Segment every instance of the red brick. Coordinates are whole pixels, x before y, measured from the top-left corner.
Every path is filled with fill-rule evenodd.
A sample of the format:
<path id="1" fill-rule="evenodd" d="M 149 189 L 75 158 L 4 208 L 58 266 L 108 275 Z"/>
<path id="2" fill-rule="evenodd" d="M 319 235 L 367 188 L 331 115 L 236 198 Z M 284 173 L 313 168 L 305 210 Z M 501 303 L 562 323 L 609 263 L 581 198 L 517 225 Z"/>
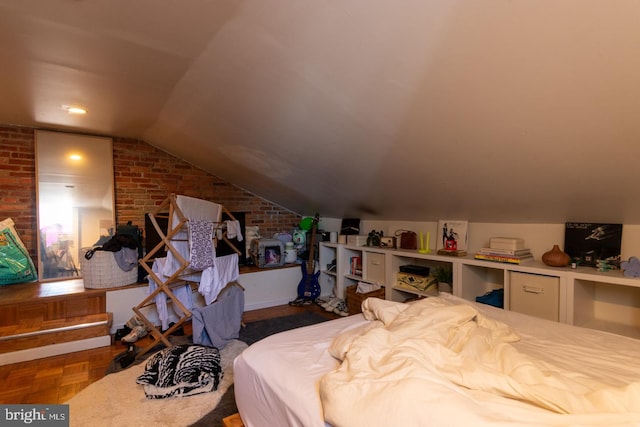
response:
<path id="1" fill-rule="evenodd" d="M 268 236 L 281 231 L 287 231 L 300 221 L 299 216 L 175 157 L 140 140 L 115 137 L 113 143 L 115 186 L 116 218 L 119 223 L 130 221 L 136 224 L 144 225 L 144 214 L 153 210 L 171 193 L 190 195 L 223 204 L 231 211 L 246 212 L 246 226 L 260 226 L 260 234 Z M 21 237 L 35 262 L 37 249 L 36 244 L 37 229 L 35 195 L 35 130 L 30 128 L 0 125 L 0 184 L 3 190 L 0 201 L 2 219 L 8 217 L 12 218 Z"/>

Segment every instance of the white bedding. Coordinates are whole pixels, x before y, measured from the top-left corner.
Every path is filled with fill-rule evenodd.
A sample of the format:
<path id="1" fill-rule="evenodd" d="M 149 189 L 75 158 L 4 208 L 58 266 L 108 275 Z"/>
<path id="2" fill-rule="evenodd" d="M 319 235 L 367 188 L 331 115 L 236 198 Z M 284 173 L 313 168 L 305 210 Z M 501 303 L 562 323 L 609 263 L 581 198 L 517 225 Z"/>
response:
<path id="1" fill-rule="evenodd" d="M 292 330 L 270 336 L 250 346 L 234 361 L 234 388 L 237 406 L 246 427 L 263 426 L 291 426 L 320 427 L 325 425 L 318 393 L 318 381 L 326 372 L 339 366 L 338 361 L 328 354 L 327 349 L 333 337 L 342 331 L 367 322 L 361 315 L 356 315 Z"/>
<path id="2" fill-rule="evenodd" d="M 487 378 L 504 373 L 489 371 L 475 377 L 463 369 L 453 369 L 446 375 L 433 369 L 417 370 L 415 366 L 405 365 L 406 355 L 396 361 L 396 369 L 382 368 L 377 372 L 351 370 L 351 365 L 366 365 L 365 361 L 358 361 L 358 353 L 348 357 L 349 365 L 341 367 L 337 360 L 329 355 L 328 349 L 334 337 L 344 330 L 354 328 L 367 323 L 361 314 L 272 336 L 250 347 L 236 361 L 236 399 L 240 413 L 247 427 L 276 425 L 323 426 L 325 414 L 319 396 L 320 380 L 325 377 L 324 394 L 332 397 L 327 400 L 327 414 L 336 426 L 349 425 L 534 425 L 640 425 L 640 413 L 623 410 L 617 413 L 602 410 L 599 397 L 594 400 L 589 414 L 561 414 L 542 407 L 553 401 L 551 393 L 531 393 L 529 388 L 518 385 L 511 390 L 509 381 L 490 383 Z M 444 302 L 475 306 L 480 314 L 508 324 L 511 329 L 498 329 L 500 337 L 509 338 L 512 330 L 520 339 L 515 342 L 505 339 L 506 350 L 535 361 L 535 368 L 553 366 L 553 370 L 566 373 L 562 381 L 569 379 L 582 387 L 597 384 L 600 389 L 609 388 L 630 399 L 619 404 L 634 405 L 635 393 L 622 389 L 627 384 L 640 381 L 640 341 L 629 338 L 552 322 L 469 302 L 444 294 Z M 335 349 L 341 358 L 350 346 L 352 336 L 347 334 Z M 411 380 L 400 386 L 393 376 L 405 370 Z M 382 357 L 380 347 L 371 354 L 361 353 L 361 357 Z M 365 378 L 360 383 L 344 381 L 353 375 Z M 404 387 L 413 390 L 413 396 L 401 398 Z M 497 390 L 513 397 L 520 393 L 519 400 L 495 394 Z M 414 349 L 416 359 L 426 359 L 420 350 Z M 481 386 L 476 391 L 457 384 L 466 382 L 468 386 Z M 391 319 L 398 313 L 385 311 L 383 315 Z M 568 411 L 565 398 L 561 411 Z M 362 394 L 362 388 L 373 393 Z M 528 367 L 526 372 L 537 372 Z M 440 362 L 448 360 L 442 356 Z"/>

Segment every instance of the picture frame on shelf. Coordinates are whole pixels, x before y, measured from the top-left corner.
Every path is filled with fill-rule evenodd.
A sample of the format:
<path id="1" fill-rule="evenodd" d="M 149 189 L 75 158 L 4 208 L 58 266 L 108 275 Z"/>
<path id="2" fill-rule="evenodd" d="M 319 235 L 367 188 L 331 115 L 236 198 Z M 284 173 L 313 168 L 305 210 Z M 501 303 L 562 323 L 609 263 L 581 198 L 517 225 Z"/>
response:
<path id="1" fill-rule="evenodd" d="M 435 249 L 456 252 L 466 252 L 468 245 L 468 221 L 464 220 L 438 220 L 438 227 L 439 233 Z"/>
<path id="2" fill-rule="evenodd" d="M 576 262 L 579 266 L 589 266 L 598 267 L 598 264 L 605 262 L 609 265 L 615 268 L 619 268 L 621 255 L 622 224 L 567 222 L 565 226 L 564 252 L 568 254 L 572 262 Z"/>

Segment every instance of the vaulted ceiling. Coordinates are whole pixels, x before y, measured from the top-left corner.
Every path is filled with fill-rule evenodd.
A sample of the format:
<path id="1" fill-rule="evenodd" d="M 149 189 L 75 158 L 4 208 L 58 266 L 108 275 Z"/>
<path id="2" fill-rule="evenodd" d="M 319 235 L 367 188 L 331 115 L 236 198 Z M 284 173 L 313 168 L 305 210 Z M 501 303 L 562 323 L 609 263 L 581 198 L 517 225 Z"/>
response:
<path id="1" fill-rule="evenodd" d="M 640 223 L 639 167 L 640 153 L 640 4 L 635 0 L 576 0 L 554 1 L 532 0 L 343 0 L 327 1 L 305 0 L 0 0 L 0 123 L 141 139 L 247 190 L 303 215 L 319 211 L 323 216 L 407 220 L 435 220 L 446 217 L 488 222 L 550 223 L 576 221 Z M 81 105 L 89 110 L 83 117 L 68 115 L 62 105 Z"/>

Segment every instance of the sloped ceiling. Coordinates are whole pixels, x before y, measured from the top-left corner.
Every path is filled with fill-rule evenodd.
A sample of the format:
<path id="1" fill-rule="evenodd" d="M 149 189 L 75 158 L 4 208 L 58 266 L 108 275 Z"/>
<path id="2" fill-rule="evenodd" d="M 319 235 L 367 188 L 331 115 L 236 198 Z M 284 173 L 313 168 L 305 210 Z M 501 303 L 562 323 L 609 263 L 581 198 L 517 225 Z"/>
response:
<path id="1" fill-rule="evenodd" d="M 371 219 L 432 220 L 447 217 L 479 222 L 557 223 L 573 221 L 640 223 L 639 169 L 640 147 L 640 4 L 635 0 L 562 0 L 388 0 L 294 0 L 239 1 L 227 0 L 0 0 L 0 123 L 139 138 L 294 212 L 340 218 L 354 216 Z M 90 113 L 81 118 L 68 116 L 61 105 L 84 105 Z"/>

